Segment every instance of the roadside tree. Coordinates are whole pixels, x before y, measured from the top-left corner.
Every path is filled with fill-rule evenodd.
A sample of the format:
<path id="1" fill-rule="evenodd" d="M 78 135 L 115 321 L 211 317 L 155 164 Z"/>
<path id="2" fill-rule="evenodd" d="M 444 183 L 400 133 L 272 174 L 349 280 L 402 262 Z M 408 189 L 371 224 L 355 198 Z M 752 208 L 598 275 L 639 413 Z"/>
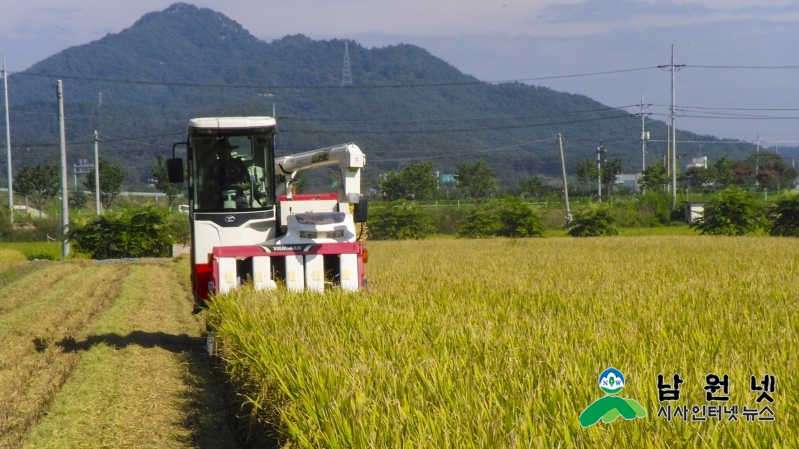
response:
<path id="1" fill-rule="evenodd" d="M 466 198 L 476 199 L 477 198 L 486 198 L 495 193 L 498 189 L 498 183 L 490 166 L 485 162 L 481 160 L 472 164 L 464 162 L 456 165 L 457 171 L 456 178 L 459 188 Z"/>
<path id="2" fill-rule="evenodd" d="M 607 193 L 609 196 L 615 184 L 616 176 L 623 173 L 623 161 L 619 158 L 614 158 L 614 159 L 607 161 L 601 169 L 602 186 L 603 185 Z"/>
<path id="3" fill-rule="evenodd" d="M 639 182 L 643 189 L 651 191 L 658 191 L 663 190 L 668 183 L 668 176 L 666 166 L 660 162 L 649 166 L 643 171 L 641 179 Z"/>
<path id="4" fill-rule="evenodd" d="M 759 152 L 748 156 L 747 161 L 748 165 L 753 169 L 755 179 L 759 190 L 778 191 L 787 187 L 797 176 L 797 170 L 790 166 L 782 157 L 777 154 L 769 152 Z"/>
<path id="5" fill-rule="evenodd" d="M 519 185 L 523 195 L 527 197 L 537 197 L 543 194 L 546 190 L 542 179 L 538 176 L 533 176 L 527 180 L 521 181 L 520 180 Z"/>
<path id="6" fill-rule="evenodd" d="M 586 160 L 578 163 L 575 171 L 575 175 L 581 188 L 582 189 L 587 192 L 596 191 L 596 184 L 598 177 L 596 162 L 591 159 L 586 159 Z"/>
<path id="7" fill-rule="evenodd" d="M 48 199 L 59 195 L 61 188 L 61 180 L 59 166 L 56 164 L 40 164 L 33 166 L 24 166 L 19 169 L 15 178 L 13 187 L 15 194 L 27 196 L 39 212 L 40 216 L 45 203 Z"/>
<path id="8" fill-rule="evenodd" d="M 88 197 L 83 190 L 79 190 L 73 194 L 69 196 L 68 204 L 69 208 L 75 210 L 79 210 L 83 208 L 87 203 Z"/>
<path id="9" fill-rule="evenodd" d="M 771 236 L 782 236 L 799 237 L 799 194 L 795 192 L 790 192 L 782 195 L 773 205 L 770 212 L 770 216 L 772 221 L 770 231 Z"/>
<path id="10" fill-rule="evenodd" d="M 713 190 L 715 182 L 715 170 L 713 166 L 707 168 L 703 167 L 690 167 L 684 172 L 679 175 L 678 180 L 684 187 L 699 191 L 704 191 Z"/>
<path id="11" fill-rule="evenodd" d="M 736 178 L 736 174 L 734 170 L 734 161 L 729 160 L 727 154 L 717 160 L 713 164 L 714 184 L 716 189 L 724 189 L 735 184 Z"/>
<path id="12" fill-rule="evenodd" d="M 162 155 L 157 155 L 156 160 L 156 164 L 152 168 L 152 175 L 155 180 L 155 188 L 157 191 L 165 194 L 168 201 L 168 206 L 172 206 L 174 199 L 184 191 L 184 183 L 169 183 L 168 171 L 164 159 Z M 102 185 L 102 178 L 101 180 L 101 187 Z"/>
<path id="13" fill-rule="evenodd" d="M 99 160 L 100 198 L 104 209 L 109 209 L 114 198 L 119 194 L 121 186 L 125 179 L 125 171 L 121 165 L 116 163 L 109 163 L 102 156 Z M 93 168 L 87 175 L 84 185 L 89 192 L 91 196 L 95 196 L 95 173 Z"/>
<path id="14" fill-rule="evenodd" d="M 402 199 L 411 200 L 426 200 L 432 198 L 438 185 L 438 182 L 434 175 L 434 162 L 431 162 L 412 164 L 403 168 L 399 172 L 389 171 L 386 176 L 386 179 L 381 182 L 381 189 L 386 200 L 393 201 Z"/>
<path id="15" fill-rule="evenodd" d="M 704 210 L 702 216 L 692 223 L 690 227 L 698 229 L 700 234 L 715 235 L 744 235 L 757 229 L 759 211 L 755 196 L 749 192 L 736 188 L 730 188 L 720 192 L 704 206 Z"/>

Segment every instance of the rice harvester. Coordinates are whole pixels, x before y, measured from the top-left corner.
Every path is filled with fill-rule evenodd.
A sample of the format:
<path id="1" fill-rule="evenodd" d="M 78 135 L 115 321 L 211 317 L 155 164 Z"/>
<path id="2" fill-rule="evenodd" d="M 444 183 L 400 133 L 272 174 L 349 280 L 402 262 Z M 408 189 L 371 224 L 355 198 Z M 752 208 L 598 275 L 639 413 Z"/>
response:
<path id="1" fill-rule="evenodd" d="M 348 143 L 277 158 L 275 152 L 276 119 L 272 117 L 212 117 L 189 120 L 187 141 L 172 145 L 172 158 L 166 160 L 170 183 L 184 183 L 187 177 L 191 246 L 190 250 L 192 287 L 196 303 L 201 307 L 212 293 L 225 293 L 249 279 L 256 289 L 274 289 L 280 284 L 292 291 L 322 291 L 327 287 L 338 287 L 353 292 L 365 286 L 364 263 L 368 261 L 367 252 L 359 241 L 355 224 L 366 222 L 367 200 L 360 195 L 360 176 L 366 157 L 356 144 Z M 338 166 L 337 192 L 325 194 L 295 194 L 293 188 L 300 170 L 327 166 Z M 186 171 L 181 158 L 175 156 L 176 147 L 186 145 Z"/>

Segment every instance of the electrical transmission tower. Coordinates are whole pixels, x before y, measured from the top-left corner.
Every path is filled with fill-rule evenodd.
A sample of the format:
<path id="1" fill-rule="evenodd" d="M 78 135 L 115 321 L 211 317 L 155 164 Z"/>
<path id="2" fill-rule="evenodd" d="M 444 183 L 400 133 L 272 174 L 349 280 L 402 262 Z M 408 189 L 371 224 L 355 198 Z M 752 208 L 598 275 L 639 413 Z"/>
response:
<path id="1" fill-rule="evenodd" d="M 343 86 L 352 85 L 352 77 L 350 64 L 350 60 L 348 50 L 348 43 L 345 39 L 345 49 L 341 85 Z"/>

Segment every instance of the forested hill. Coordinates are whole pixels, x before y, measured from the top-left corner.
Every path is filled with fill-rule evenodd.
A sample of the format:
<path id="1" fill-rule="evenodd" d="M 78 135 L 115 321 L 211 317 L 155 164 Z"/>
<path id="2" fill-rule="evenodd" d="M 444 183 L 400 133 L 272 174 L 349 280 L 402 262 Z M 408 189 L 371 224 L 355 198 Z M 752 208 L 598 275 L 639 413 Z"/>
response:
<path id="1" fill-rule="evenodd" d="M 125 163 L 131 185 L 147 179 L 156 154 L 167 154 L 172 143 L 183 139 L 188 118 L 213 115 L 272 115 L 273 104 L 277 112 L 279 131 L 277 143 L 281 155 L 349 141 L 357 143 L 367 155 L 369 177 L 414 162 L 433 161 L 442 172 L 452 172 L 456 163 L 484 158 L 508 186 L 531 174 L 558 174 L 559 158 L 554 136 L 562 132 L 567 163 L 571 170 L 582 159 L 592 158 L 601 139 L 610 158 L 623 157 L 627 170 L 640 170 L 640 126 L 638 118 L 582 96 L 517 83 L 485 84 L 412 44 L 370 49 L 348 40 L 353 86 L 340 86 L 345 40 L 316 41 L 301 35 L 287 36 L 269 43 L 259 40 L 234 21 L 217 12 L 179 2 L 160 12 L 148 13 L 129 28 L 90 43 L 62 51 L 9 78 L 12 140 L 15 165 L 58 161 L 55 79 L 63 79 L 66 110 L 69 163 L 91 155 L 93 130 L 100 131 L 102 156 Z M 660 121 L 646 121 L 653 140 L 666 140 L 666 125 Z M 755 148 L 744 143 L 722 145 L 732 156 L 744 156 Z M 649 161 L 663 156 L 666 143 L 651 143 Z M 715 141 L 714 137 L 678 132 L 678 140 Z M 700 144 L 681 144 L 680 153 L 697 155 Z"/>

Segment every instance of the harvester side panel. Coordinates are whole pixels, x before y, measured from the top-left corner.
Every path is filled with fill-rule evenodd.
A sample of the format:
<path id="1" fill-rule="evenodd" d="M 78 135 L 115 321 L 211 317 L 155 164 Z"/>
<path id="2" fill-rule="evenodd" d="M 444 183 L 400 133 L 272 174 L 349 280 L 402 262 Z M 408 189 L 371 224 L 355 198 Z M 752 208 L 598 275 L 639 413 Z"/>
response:
<path id="1" fill-rule="evenodd" d="M 304 291 L 305 281 L 303 266 L 303 255 L 289 255 L 285 257 L 286 271 L 286 285 L 289 291 Z"/>
<path id="2" fill-rule="evenodd" d="M 271 269 L 271 258 L 267 256 L 257 256 L 252 258 L 252 264 L 253 282 L 255 290 L 262 290 L 266 289 L 271 290 L 276 288 L 276 284 L 272 278 Z"/>
<path id="3" fill-rule="evenodd" d="M 225 293 L 237 287 L 238 286 L 236 260 L 235 258 L 226 257 L 220 258 L 216 261 L 216 277 L 218 281 L 216 284 L 219 293 Z"/>
<path id="4" fill-rule="evenodd" d="M 341 254 L 340 259 L 340 284 L 342 289 L 346 291 L 357 291 L 360 285 L 360 282 L 358 274 L 362 271 L 362 266 L 359 270 L 359 258 L 357 254 Z"/>
<path id="5" fill-rule="evenodd" d="M 308 290 L 321 292 L 324 291 L 324 255 L 319 254 L 304 255 L 305 269 L 305 285 Z"/>

